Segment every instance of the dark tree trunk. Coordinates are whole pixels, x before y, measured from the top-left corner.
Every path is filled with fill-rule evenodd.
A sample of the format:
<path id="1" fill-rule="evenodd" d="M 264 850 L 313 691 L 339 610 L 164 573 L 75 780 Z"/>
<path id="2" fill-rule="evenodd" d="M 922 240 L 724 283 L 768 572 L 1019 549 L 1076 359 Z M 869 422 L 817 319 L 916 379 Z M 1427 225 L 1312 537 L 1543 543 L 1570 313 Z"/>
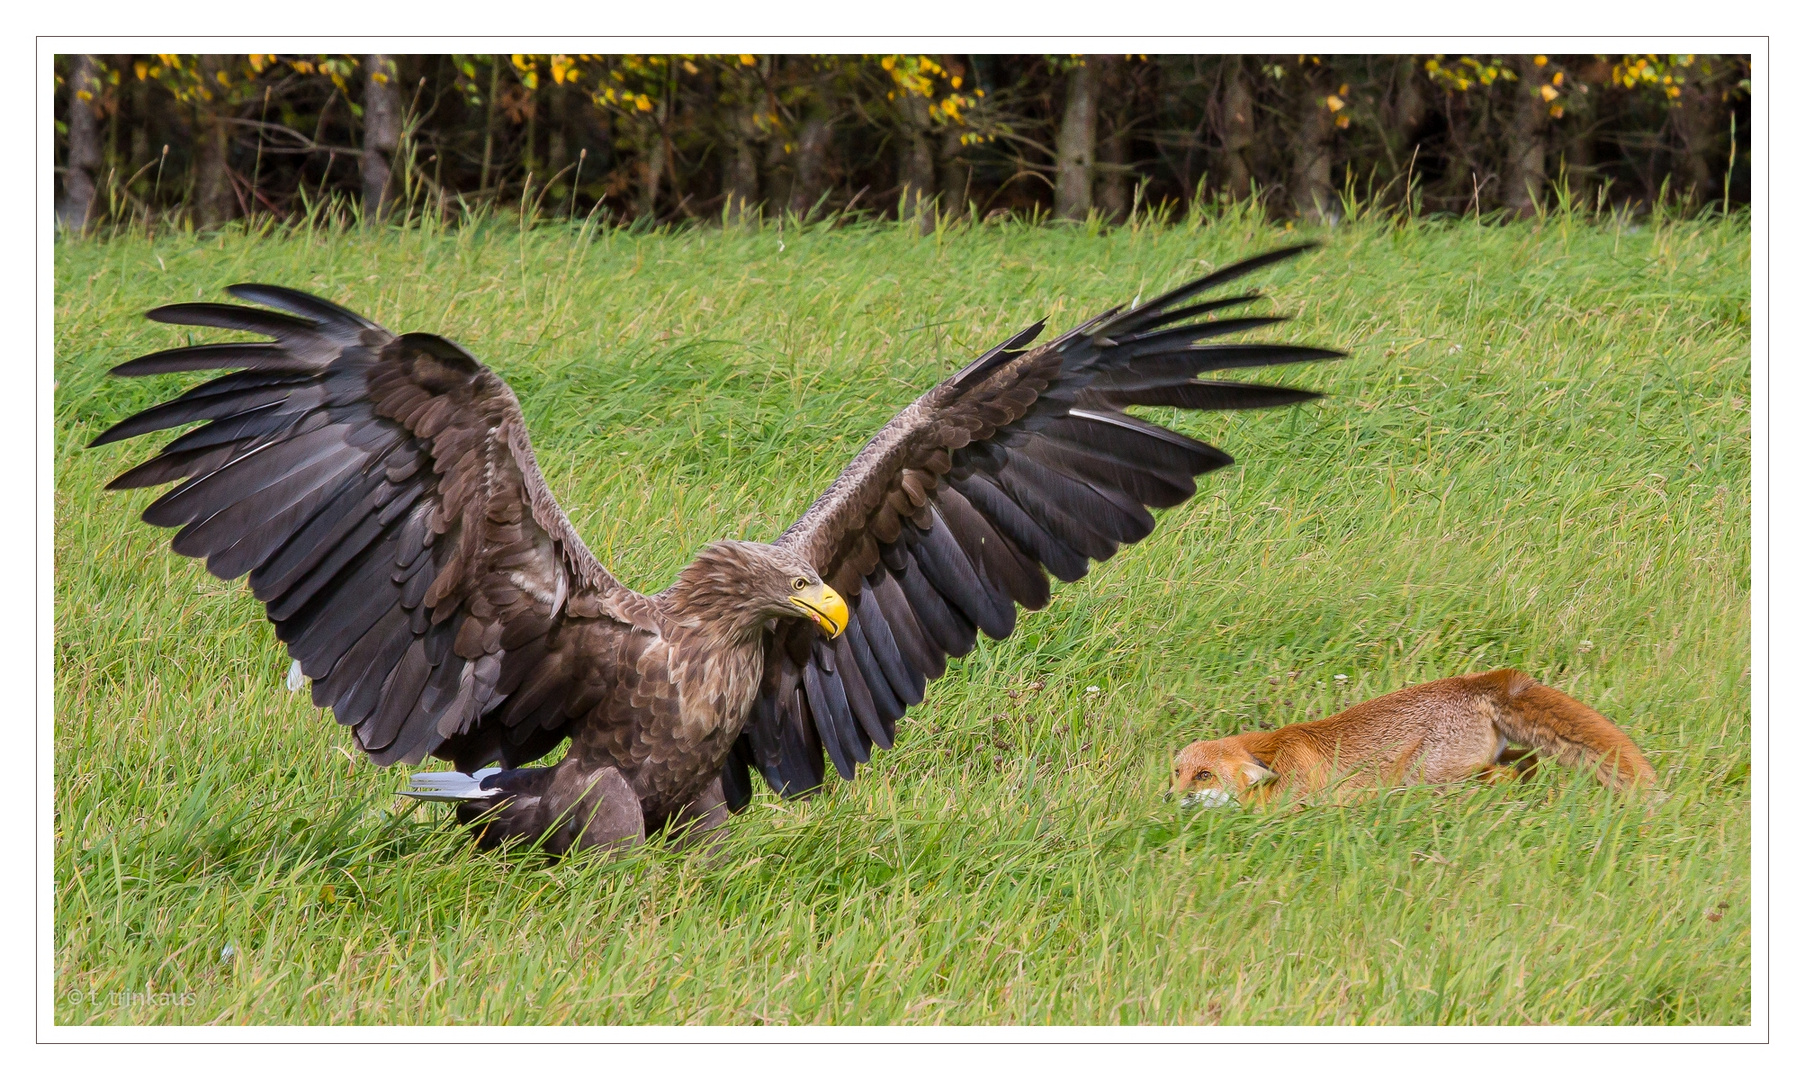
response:
<path id="1" fill-rule="evenodd" d="M 1395 64 L 1389 107 L 1388 130 L 1383 133 L 1394 177 L 1399 178 L 1403 188 L 1402 194 L 1407 208 L 1414 212 L 1416 208 L 1414 191 L 1421 183 L 1423 163 L 1419 158 L 1421 137 L 1428 114 L 1428 102 L 1423 90 L 1415 57 L 1400 57 Z"/>
<path id="2" fill-rule="evenodd" d="M 545 95 L 545 182 L 551 186 L 552 199 L 569 200 L 565 204 L 572 212 L 576 211 L 576 193 L 581 187 L 586 173 L 592 181 L 609 167 L 590 152 L 583 128 L 585 101 L 582 96 L 562 83 L 553 83 Z"/>
<path id="3" fill-rule="evenodd" d="M 121 142 L 127 123 L 122 90 L 115 90 L 111 95 L 111 108 L 106 111 L 107 117 L 104 140 L 104 167 L 110 174 L 109 187 L 130 173 L 119 171 L 126 166 L 123 156 Z M 107 58 L 104 66 L 111 71 L 118 72 L 130 69 L 130 56 L 114 55 Z"/>
<path id="4" fill-rule="evenodd" d="M 215 97 L 196 101 L 194 108 L 195 166 L 194 209 L 196 224 L 202 228 L 216 227 L 235 218 L 238 207 L 228 170 L 229 131 L 223 115 L 226 106 Z M 200 67 L 205 86 L 221 87 L 218 77 L 225 69 L 226 57 L 207 55 L 202 57 Z"/>
<path id="5" fill-rule="evenodd" d="M 655 218 L 662 176 L 665 170 L 665 147 L 662 137 L 655 132 L 652 143 L 640 162 L 641 181 L 635 202 L 634 210 L 636 218 Z"/>
<path id="6" fill-rule="evenodd" d="M 794 153 L 795 142 L 787 143 L 779 137 L 767 140 L 761 175 L 761 189 L 765 204 L 775 216 L 788 210 L 795 195 L 796 185 Z"/>
<path id="7" fill-rule="evenodd" d="M 570 145 L 569 92 L 563 84 L 555 82 L 547 89 L 547 130 L 546 177 L 553 197 L 562 198 L 575 178 L 564 176 L 565 170 L 572 165 Z"/>
<path id="8" fill-rule="evenodd" d="M 730 100 L 723 118 L 723 151 L 721 191 L 724 202 L 724 222 L 731 224 L 757 219 L 759 195 L 758 154 L 758 133 L 755 116 L 760 88 L 755 72 L 740 64 L 737 58 L 728 57 L 724 62 L 722 86 Z"/>
<path id="9" fill-rule="evenodd" d="M 571 198 L 587 182 L 592 183 L 606 175 L 612 166 L 611 116 L 591 105 L 588 95 L 567 85 L 553 84 L 548 93 L 547 178 L 558 178 L 551 189 L 552 196 L 560 200 Z"/>
<path id="10" fill-rule="evenodd" d="M 1246 199 L 1251 195 L 1254 175 L 1250 156 L 1255 143 L 1255 102 L 1250 78 L 1245 68 L 1247 58 L 1236 56 L 1225 59 L 1221 104 L 1222 159 L 1222 183 L 1229 196 L 1237 201 Z"/>
<path id="11" fill-rule="evenodd" d="M 1587 118 L 1582 117 L 1573 123 L 1567 136 L 1562 142 L 1561 163 L 1566 183 L 1574 201 L 1580 207 L 1590 208 L 1595 204 L 1598 190 L 1596 162 L 1595 134 L 1592 125 Z"/>
<path id="12" fill-rule="evenodd" d="M 1541 89 L 1547 82 L 1547 68 L 1535 65 L 1533 57 L 1521 56 L 1515 58 L 1514 66 L 1519 73 L 1515 88 L 1513 113 L 1507 123 L 1503 203 L 1517 217 L 1533 217 L 1545 200 L 1547 173 L 1548 127 L 1549 111 Z"/>
<path id="13" fill-rule="evenodd" d="M 1298 109 L 1291 167 L 1291 182 L 1294 206 L 1301 219 L 1314 223 L 1336 220 L 1335 191 L 1332 185 L 1332 114 L 1326 103 L 1326 81 L 1320 65 L 1307 64 L 1300 67 Z"/>
<path id="14" fill-rule="evenodd" d="M 725 205 L 725 220 L 730 223 L 754 220 L 758 217 L 758 163 L 754 141 L 743 133 L 731 141 L 723 169 L 722 193 Z"/>
<path id="15" fill-rule="evenodd" d="M 787 197 L 784 204 L 799 219 L 807 217 L 816 207 L 831 185 L 830 171 L 835 119 L 839 105 L 834 85 L 834 70 L 807 59 L 815 67 L 803 112 L 803 119 L 788 159 L 789 169 Z"/>
<path id="16" fill-rule="evenodd" d="M 1097 129 L 1099 66 L 1095 57 L 1087 57 L 1069 72 L 1062 118 L 1056 141 L 1055 216 L 1067 220 L 1084 220 L 1092 209 Z"/>
<path id="17" fill-rule="evenodd" d="M 917 219 L 923 236 L 934 229 L 934 196 L 936 187 L 935 164 L 928 134 L 931 121 L 926 100 L 912 94 L 905 94 L 900 100 L 905 121 L 898 147 L 898 176 L 900 191 L 899 211 L 901 219 Z"/>
<path id="18" fill-rule="evenodd" d="M 128 166 L 134 172 L 150 161 L 155 153 L 153 149 L 153 105 L 150 80 L 133 77 L 130 83 L 130 128 L 128 148 Z"/>
<path id="19" fill-rule="evenodd" d="M 970 194 L 971 167 L 964 155 L 965 146 L 961 141 L 965 128 L 950 125 L 941 138 L 939 177 L 939 202 L 941 214 L 951 219 L 962 218 L 967 211 Z"/>
<path id="20" fill-rule="evenodd" d="M 374 54 L 365 56 L 366 72 L 363 124 L 363 152 L 360 162 L 363 213 L 367 221 L 380 222 L 388 216 L 397 198 L 396 182 L 392 176 L 393 155 L 399 149 L 401 130 L 401 106 L 396 69 L 393 59 L 386 55 Z"/>
<path id="21" fill-rule="evenodd" d="M 81 54 L 76 57 L 67 85 L 68 95 L 67 103 L 68 151 L 63 181 L 63 198 L 57 215 L 66 228 L 79 233 L 84 230 L 95 204 L 96 178 L 103 161 L 95 110 L 101 90 L 99 67 L 93 55 Z"/>
<path id="22" fill-rule="evenodd" d="M 484 136 L 478 186 L 481 197 L 493 200 L 493 195 L 489 192 L 495 136 L 498 119 L 497 98 L 499 93 L 502 56 L 491 56 L 491 67 L 487 98 L 485 102 Z"/>
<path id="23" fill-rule="evenodd" d="M 1100 84 L 1105 104 L 1100 108 L 1106 121 L 1098 152 L 1098 177 L 1096 188 L 1098 206 L 1107 220 L 1118 223 L 1127 219 L 1132 207 L 1132 180 L 1129 169 L 1129 126 L 1138 103 L 1135 82 L 1122 58 L 1116 54 L 1097 58 L 1100 68 Z"/>
<path id="24" fill-rule="evenodd" d="M 524 105 L 524 126 L 521 155 L 522 163 L 527 176 L 528 190 L 523 193 L 523 199 L 530 197 L 530 181 L 536 176 L 543 177 L 539 170 L 540 160 L 537 155 L 537 134 L 536 126 L 538 111 L 538 87 L 526 87 L 523 82 L 521 89 L 526 98 Z"/>
<path id="25" fill-rule="evenodd" d="M 811 112 L 799 131 L 793 159 L 793 177 L 789 201 L 790 210 L 800 218 L 806 217 L 816 206 L 829 188 L 829 155 L 833 136 L 831 105 Z"/>
<path id="26" fill-rule="evenodd" d="M 1695 82 L 1684 85 L 1681 97 L 1672 112 L 1681 144 L 1680 175 L 1675 178 L 1682 193 L 1695 203 L 1701 204 L 1713 201 L 1719 193 L 1720 178 L 1719 169 L 1721 135 L 1719 125 L 1718 95 L 1713 87 Z"/>
<path id="27" fill-rule="evenodd" d="M 634 212 L 637 219 L 655 219 L 662 178 L 667 169 L 668 146 L 665 134 L 666 119 L 671 106 L 667 96 L 658 101 L 653 113 L 655 122 L 649 135 L 649 142 L 642 150 L 639 161 L 640 183 L 635 202 Z"/>

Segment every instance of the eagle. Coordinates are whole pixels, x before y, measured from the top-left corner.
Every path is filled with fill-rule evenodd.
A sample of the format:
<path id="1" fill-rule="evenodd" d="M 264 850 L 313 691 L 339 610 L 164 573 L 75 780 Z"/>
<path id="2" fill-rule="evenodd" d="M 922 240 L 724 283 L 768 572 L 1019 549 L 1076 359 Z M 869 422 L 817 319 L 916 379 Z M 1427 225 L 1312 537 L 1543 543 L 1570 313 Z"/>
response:
<path id="1" fill-rule="evenodd" d="M 287 287 L 244 283 L 225 290 L 248 304 L 180 303 L 148 311 L 155 322 L 250 333 L 266 340 L 187 344 L 115 366 L 118 377 L 223 370 L 229 372 L 116 423 L 92 447 L 205 420 L 108 484 L 115 491 L 181 482 L 143 510 L 147 524 L 178 529 L 170 546 L 227 582 L 249 573 L 249 585 L 313 694 L 376 765 L 444 758 L 456 771 L 417 774 L 413 794 L 450 800 L 483 847 L 524 840 L 552 853 L 634 844 L 662 828 L 684 843 L 709 834 L 750 802 L 754 769 L 782 797 L 804 796 L 892 746 L 900 719 L 977 637 L 1007 638 L 1018 612 L 1049 604 L 1049 576 L 1070 583 L 1155 528 L 1150 509 L 1176 507 L 1196 492 L 1194 477 L 1232 464 L 1229 454 L 1128 412 L 1133 405 L 1205 410 L 1275 407 L 1317 398 L 1310 390 L 1197 377 L 1207 372 L 1343 357 L 1337 350 L 1271 342 L 1218 341 L 1284 320 L 1274 315 L 1216 316 L 1260 300 L 1259 292 L 1203 298 L 1212 290 L 1309 249 L 1304 243 L 1235 262 L 1144 303 L 1113 308 L 1041 345 L 1044 318 L 987 351 L 896 414 L 801 517 L 770 544 L 729 539 L 708 544 L 663 592 L 645 596 L 620 584 L 586 547 L 544 481 L 511 387 L 460 345 L 430 332 L 393 333 L 342 306 Z M 532 765 L 569 741 L 561 761 Z"/>

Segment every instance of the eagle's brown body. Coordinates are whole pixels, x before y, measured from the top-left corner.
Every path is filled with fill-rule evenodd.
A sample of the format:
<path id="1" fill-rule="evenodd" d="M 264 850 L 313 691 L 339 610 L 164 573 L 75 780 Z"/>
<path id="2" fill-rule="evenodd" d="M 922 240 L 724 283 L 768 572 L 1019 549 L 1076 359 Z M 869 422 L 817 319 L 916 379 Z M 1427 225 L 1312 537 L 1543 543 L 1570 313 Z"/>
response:
<path id="1" fill-rule="evenodd" d="M 1238 263 L 1130 311 L 1107 313 L 1048 344 L 1028 349 L 1036 325 L 923 395 L 880 431 L 809 511 L 773 544 L 713 543 L 663 592 L 646 597 L 620 585 L 586 548 L 545 486 L 512 391 L 459 346 L 429 334 L 396 335 L 339 306 L 277 286 L 233 286 L 235 296 L 280 310 L 187 303 L 151 312 L 158 321 L 254 332 L 274 340 L 181 347 L 122 364 L 117 374 L 238 369 L 115 425 L 96 444 L 205 419 L 112 487 L 142 487 L 184 480 L 145 510 L 150 524 L 182 527 L 172 545 L 227 580 L 245 574 L 314 692 L 378 765 L 438 755 L 465 772 L 500 765 L 460 813 L 488 844 L 520 836 L 554 849 L 628 841 L 671 823 L 717 824 L 749 798 L 752 768 L 785 796 L 819 787 L 827 761 L 848 780 L 952 657 L 971 650 L 978 630 L 999 639 L 1013 630 L 1016 606 L 1045 606 L 1049 574 L 1069 582 L 1154 527 L 1148 508 L 1175 506 L 1195 492 L 1193 477 L 1231 462 L 1223 452 L 1127 413 L 1129 405 L 1249 409 L 1309 400 L 1311 392 L 1194 378 L 1203 371 L 1322 359 L 1339 353 L 1281 344 L 1200 344 L 1202 340 L 1280 321 L 1273 318 L 1202 319 L 1253 295 L 1179 306 L 1204 290 L 1296 253 L 1294 248 Z M 568 756 L 550 768 L 525 768 L 569 738 Z"/>
<path id="2" fill-rule="evenodd" d="M 576 620 L 568 630 L 580 668 L 574 678 L 600 694 L 587 713 L 598 721 L 579 726 L 572 734 L 569 756 L 583 770 L 611 766 L 621 771 L 638 798 L 647 822 L 662 822 L 696 800 L 711 781 L 717 778 L 759 688 L 764 662 L 763 644 L 757 638 L 722 643 L 697 628 L 673 626 L 660 610 L 650 621 L 655 626 L 623 626 L 606 616 Z"/>

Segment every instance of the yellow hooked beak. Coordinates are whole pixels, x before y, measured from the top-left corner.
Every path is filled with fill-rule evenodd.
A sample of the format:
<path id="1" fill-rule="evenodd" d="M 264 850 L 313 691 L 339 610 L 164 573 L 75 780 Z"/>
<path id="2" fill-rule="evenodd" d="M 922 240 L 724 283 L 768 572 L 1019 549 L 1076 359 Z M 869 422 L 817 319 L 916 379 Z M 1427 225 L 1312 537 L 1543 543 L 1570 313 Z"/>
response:
<path id="1" fill-rule="evenodd" d="M 843 598 L 829 586 L 822 584 L 790 595 L 790 602 L 807 613 L 812 620 L 825 631 L 830 638 L 838 637 L 845 629 L 849 620 L 848 608 Z"/>

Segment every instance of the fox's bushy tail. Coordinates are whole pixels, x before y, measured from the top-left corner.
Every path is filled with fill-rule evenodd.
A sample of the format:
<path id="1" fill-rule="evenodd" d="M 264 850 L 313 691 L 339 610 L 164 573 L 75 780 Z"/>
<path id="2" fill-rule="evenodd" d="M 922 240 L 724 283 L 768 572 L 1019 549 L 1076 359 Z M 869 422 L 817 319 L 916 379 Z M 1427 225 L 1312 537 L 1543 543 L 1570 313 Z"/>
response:
<path id="1" fill-rule="evenodd" d="M 1516 670 L 1504 669 L 1473 677 L 1489 690 L 1498 708 L 1497 727 L 1510 741 L 1529 746 L 1568 767 L 1589 769 L 1601 783 L 1615 790 L 1656 787 L 1657 777 L 1650 763 L 1630 737 L 1607 718 L 1585 704 Z"/>

